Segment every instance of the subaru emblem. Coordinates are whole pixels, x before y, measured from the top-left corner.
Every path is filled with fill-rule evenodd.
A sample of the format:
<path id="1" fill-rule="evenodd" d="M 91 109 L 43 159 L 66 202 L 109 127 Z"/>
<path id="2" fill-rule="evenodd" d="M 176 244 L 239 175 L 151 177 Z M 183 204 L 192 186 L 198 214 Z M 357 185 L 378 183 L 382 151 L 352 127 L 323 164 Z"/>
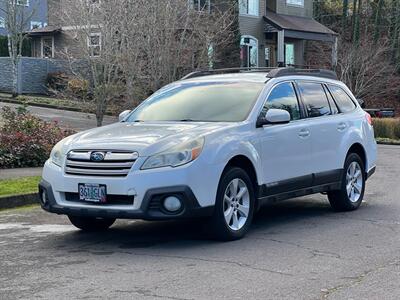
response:
<path id="1" fill-rule="evenodd" d="M 99 162 L 104 161 L 105 155 L 104 153 L 100 152 L 92 152 L 90 156 L 90 160 L 94 162 Z"/>

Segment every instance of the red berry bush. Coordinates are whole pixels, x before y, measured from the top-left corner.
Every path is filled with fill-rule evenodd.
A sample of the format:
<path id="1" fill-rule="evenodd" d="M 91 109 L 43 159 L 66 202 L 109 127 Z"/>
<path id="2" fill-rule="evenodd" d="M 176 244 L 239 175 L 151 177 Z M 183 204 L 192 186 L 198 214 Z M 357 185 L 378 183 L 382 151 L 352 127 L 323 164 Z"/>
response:
<path id="1" fill-rule="evenodd" d="M 59 141 L 65 137 L 74 133 L 73 131 L 60 128 L 56 122 L 46 122 L 30 114 L 23 108 L 14 111 L 7 107 L 4 107 L 1 113 L 2 125 L 0 122 L 0 169 L 8 168 L 31 167 L 38 167 L 43 165 L 49 156 L 53 146 Z"/>

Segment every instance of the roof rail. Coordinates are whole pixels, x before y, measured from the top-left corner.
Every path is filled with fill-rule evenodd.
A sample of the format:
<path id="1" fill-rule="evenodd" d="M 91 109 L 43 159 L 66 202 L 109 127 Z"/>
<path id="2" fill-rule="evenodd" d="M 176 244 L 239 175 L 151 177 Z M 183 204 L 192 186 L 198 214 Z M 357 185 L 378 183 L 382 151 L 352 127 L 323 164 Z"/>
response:
<path id="1" fill-rule="evenodd" d="M 180 79 L 183 80 L 199 77 L 216 74 L 224 74 L 235 73 L 256 72 L 265 72 L 269 73 L 272 69 L 273 70 L 277 68 L 267 67 L 240 67 L 236 68 L 227 68 L 217 69 L 201 70 L 190 73 L 182 78 Z"/>
<path id="2" fill-rule="evenodd" d="M 330 79 L 337 80 L 338 80 L 337 74 L 333 71 L 325 69 L 299 69 L 290 67 L 288 68 L 277 68 L 273 70 L 272 70 L 268 73 L 268 77 L 273 78 L 281 77 L 286 76 L 300 75 L 305 76 L 312 76 Z"/>
<path id="3" fill-rule="evenodd" d="M 250 67 L 246 68 L 231 68 L 217 69 L 201 70 L 193 72 L 183 77 L 181 80 L 183 80 L 205 76 L 217 74 L 241 73 L 264 72 L 268 73 L 267 76 L 269 78 L 276 78 L 286 76 L 300 75 L 305 76 L 312 76 L 330 79 L 339 80 L 335 72 L 330 70 L 322 69 L 301 69 L 290 67 L 273 68 L 265 67 Z"/>

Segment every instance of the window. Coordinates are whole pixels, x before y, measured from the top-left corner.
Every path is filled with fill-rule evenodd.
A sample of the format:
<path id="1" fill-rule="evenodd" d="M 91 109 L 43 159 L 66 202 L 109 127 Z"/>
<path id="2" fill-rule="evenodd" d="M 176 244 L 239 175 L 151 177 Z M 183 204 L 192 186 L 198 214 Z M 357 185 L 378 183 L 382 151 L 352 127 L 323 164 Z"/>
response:
<path id="1" fill-rule="evenodd" d="M 200 11 L 210 11 L 210 0 L 189 0 L 190 6 L 193 9 Z"/>
<path id="2" fill-rule="evenodd" d="M 300 82 L 298 85 L 304 102 L 307 113 L 310 118 L 323 116 L 331 114 L 331 110 L 328 101 L 327 97 L 323 88 L 322 84 L 318 83 L 304 82 Z"/>
<path id="3" fill-rule="evenodd" d="M 35 21 L 31 21 L 30 29 L 32 30 L 38 28 L 42 28 L 43 26 L 42 22 Z"/>
<path id="4" fill-rule="evenodd" d="M 241 82 L 199 82 L 172 84 L 162 89 L 154 94 L 134 111 L 128 120 L 129 122 L 138 121 L 172 121 L 187 120 L 217 122 L 237 122 L 245 120 L 252 109 L 260 93 L 266 84 L 262 83 Z"/>
<path id="5" fill-rule="evenodd" d="M 269 109 L 282 109 L 288 111 L 291 117 L 291 120 L 296 120 L 300 119 L 300 111 L 297 97 L 292 83 L 287 82 L 278 85 L 273 89 L 268 98 L 262 111 L 262 113 L 265 117 L 265 115 Z"/>
<path id="6" fill-rule="evenodd" d="M 285 64 L 288 66 L 295 65 L 295 53 L 294 44 L 285 44 Z"/>
<path id="7" fill-rule="evenodd" d="M 244 15 L 248 15 L 259 16 L 259 0 L 239 0 L 239 10 L 240 14 Z"/>
<path id="8" fill-rule="evenodd" d="M 88 48 L 91 56 L 95 57 L 99 57 L 101 53 L 101 33 L 92 33 L 88 39 Z"/>
<path id="9" fill-rule="evenodd" d="M 329 88 L 341 112 L 344 113 L 353 111 L 356 107 L 356 106 L 349 95 L 341 88 L 339 86 L 329 85 Z"/>
<path id="10" fill-rule="evenodd" d="M 52 37 L 43 37 L 41 40 L 41 57 L 44 58 L 53 58 L 54 56 L 54 38 Z"/>
<path id="11" fill-rule="evenodd" d="M 18 0 L 16 1 L 17 5 L 24 6 L 29 6 L 29 0 Z"/>
<path id="12" fill-rule="evenodd" d="M 5 25 L 5 19 L 2 17 L 0 17 L 0 28 L 5 28 L 6 23 Z"/>
<path id="13" fill-rule="evenodd" d="M 291 5 L 304 7 L 304 0 L 286 0 L 287 5 Z"/>
<path id="14" fill-rule="evenodd" d="M 328 98 L 328 99 L 332 114 L 338 114 L 339 112 L 338 108 L 330 92 L 326 86 L 324 86 L 325 91 Z"/>
<path id="15" fill-rule="evenodd" d="M 241 40 L 241 50 L 240 54 L 241 58 L 241 66 L 244 67 L 257 67 L 258 65 L 258 40 L 253 37 L 249 36 L 243 36 Z"/>

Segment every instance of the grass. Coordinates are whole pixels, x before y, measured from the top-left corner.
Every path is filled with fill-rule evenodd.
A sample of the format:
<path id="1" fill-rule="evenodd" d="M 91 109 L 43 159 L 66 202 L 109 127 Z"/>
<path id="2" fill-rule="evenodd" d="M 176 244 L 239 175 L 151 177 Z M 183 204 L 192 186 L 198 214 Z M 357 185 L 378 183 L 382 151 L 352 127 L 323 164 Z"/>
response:
<path id="1" fill-rule="evenodd" d="M 38 189 L 38 185 L 40 181 L 41 177 L 22 177 L 24 178 L 12 179 L 0 180 L 0 197 L 13 196 L 27 194 L 35 193 Z"/>
<path id="2" fill-rule="evenodd" d="M 397 141 L 400 143 L 400 119 L 388 119 L 390 118 L 379 119 L 375 118 L 374 120 L 373 118 L 373 124 L 376 138 L 379 139 L 384 139 L 388 140 Z"/>

